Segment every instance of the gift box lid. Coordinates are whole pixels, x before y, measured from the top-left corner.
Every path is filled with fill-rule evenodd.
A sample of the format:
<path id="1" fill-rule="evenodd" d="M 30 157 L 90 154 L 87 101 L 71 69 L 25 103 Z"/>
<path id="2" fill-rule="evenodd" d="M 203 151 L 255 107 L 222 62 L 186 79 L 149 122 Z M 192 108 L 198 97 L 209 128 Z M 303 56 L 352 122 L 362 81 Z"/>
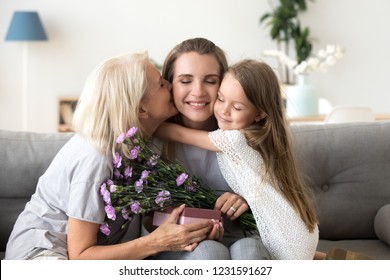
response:
<path id="1" fill-rule="evenodd" d="M 221 217 L 221 213 L 219 210 L 209 209 L 197 208 L 185 207 L 183 211 L 180 216 L 191 217 L 201 218 L 208 219 L 212 219 L 219 220 Z M 166 209 L 158 212 L 160 212 L 170 214 L 171 214 L 174 208 L 175 207 L 170 207 Z"/>

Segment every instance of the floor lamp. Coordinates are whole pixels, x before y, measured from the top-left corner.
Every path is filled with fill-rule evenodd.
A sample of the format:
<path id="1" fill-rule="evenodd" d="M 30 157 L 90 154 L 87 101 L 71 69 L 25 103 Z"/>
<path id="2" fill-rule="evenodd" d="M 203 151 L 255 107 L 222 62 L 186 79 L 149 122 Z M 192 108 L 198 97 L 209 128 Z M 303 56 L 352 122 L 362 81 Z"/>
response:
<path id="1" fill-rule="evenodd" d="M 27 92 L 28 88 L 27 84 L 28 60 L 28 41 L 44 41 L 48 40 L 47 36 L 44 29 L 37 12 L 15 11 L 13 15 L 7 34 L 4 41 L 21 41 L 23 49 L 22 60 L 22 130 L 27 130 L 28 110 L 28 96 Z"/>

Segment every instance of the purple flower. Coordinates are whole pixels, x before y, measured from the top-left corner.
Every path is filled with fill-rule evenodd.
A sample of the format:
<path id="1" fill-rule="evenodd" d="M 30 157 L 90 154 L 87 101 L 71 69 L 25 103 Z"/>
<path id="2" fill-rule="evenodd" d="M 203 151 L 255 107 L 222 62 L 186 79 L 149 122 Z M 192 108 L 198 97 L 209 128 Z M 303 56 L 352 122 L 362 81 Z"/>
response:
<path id="1" fill-rule="evenodd" d="M 107 223 L 103 224 L 100 225 L 100 230 L 104 235 L 108 236 L 110 233 L 110 229 Z"/>
<path id="2" fill-rule="evenodd" d="M 140 146 L 137 146 L 133 148 L 130 152 L 130 159 L 136 159 L 138 156 L 138 154 L 140 150 Z"/>
<path id="3" fill-rule="evenodd" d="M 125 220 L 129 220 L 131 218 L 128 216 L 128 212 L 125 207 L 123 209 L 122 207 L 121 213 L 123 217 Z"/>
<path id="4" fill-rule="evenodd" d="M 156 196 L 155 203 L 157 204 L 161 207 L 163 207 L 163 205 L 165 201 L 171 198 L 170 193 L 169 191 L 164 190 L 159 192 L 157 198 Z"/>
<path id="5" fill-rule="evenodd" d="M 105 211 L 108 219 L 110 219 L 114 221 L 116 220 L 116 218 L 115 209 L 110 205 L 106 205 L 105 207 Z"/>
<path id="6" fill-rule="evenodd" d="M 157 164 L 158 160 L 160 157 L 160 155 L 152 155 L 149 160 L 148 159 L 147 165 L 151 167 L 155 166 Z"/>
<path id="7" fill-rule="evenodd" d="M 196 181 L 194 185 L 194 183 L 190 177 L 187 181 L 187 183 L 184 187 L 186 191 L 192 192 L 196 192 L 197 190 Z"/>
<path id="8" fill-rule="evenodd" d="M 109 178 L 106 182 L 108 186 L 110 186 L 114 184 L 112 180 L 110 179 Z"/>
<path id="9" fill-rule="evenodd" d="M 110 188 L 110 192 L 112 193 L 116 191 L 117 186 L 115 185 L 111 185 Z"/>
<path id="10" fill-rule="evenodd" d="M 141 179 L 143 180 L 148 178 L 149 174 L 150 173 L 146 170 L 143 170 L 141 174 Z"/>
<path id="11" fill-rule="evenodd" d="M 115 168 L 119 168 L 121 165 L 122 158 L 120 154 L 117 152 L 116 152 L 114 157 L 113 158 L 113 164 Z"/>
<path id="12" fill-rule="evenodd" d="M 136 214 L 141 210 L 140 203 L 139 201 L 134 201 L 131 205 L 130 207 L 132 212 Z"/>
<path id="13" fill-rule="evenodd" d="M 100 195 L 103 196 L 104 196 L 105 192 L 107 191 L 106 184 L 107 183 L 103 183 L 100 188 Z"/>
<path id="14" fill-rule="evenodd" d="M 125 133 L 122 133 L 117 137 L 116 142 L 118 144 L 120 144 L 124 142 L 125 138 Z"/>
<path id="15" fill-rule="evenodd" d="M 185 189 L 190 192 L 196 192 L 196 187 L 191 185 L 189 186 L 185 186 Z"/>
<path id="16" fill-rule="evenodd" d="M 176 179 L 176 183 L 178 187 L 179 186 L 183 184 L 188 177 L 189 176 L 185 173 L 181 173 Z"/>
<path id="17" fill-rule="evenodd" d="M 137 127 L 133 127 L 129 129 L 126 134 L 126 137 L 130 138 L 134 136 L 137 132 Z"/>
<path id="18" fill-rule="evenodd" d="M 132 167 L 127 166 L 125 169 L 124 174 L 124 175 L 126 179 L 130 177 L 132 177 L 132 171 L 133 171 Z"/>
<path id="19" fill-rule="evenodd" d="M 103 200 L 105 201 L 107 205 L 111 205 L 111 201 L 110 192 L 106 189 L 102 196 L 103 196 Z"/>
<path id="20" fill-rule="evenodd" d="M 113 172 L 115 178 L 118 179 L 122 179 L 123 177 L 123 176 L 116 168 Z"/>
<path id="21" fill-rule="evenodd" d="M 138 194 L 139 193 L 143 191 L 143 181 L 144 180 L 141 179 L 137 180 L 135 184 L 135 188 Z"/>

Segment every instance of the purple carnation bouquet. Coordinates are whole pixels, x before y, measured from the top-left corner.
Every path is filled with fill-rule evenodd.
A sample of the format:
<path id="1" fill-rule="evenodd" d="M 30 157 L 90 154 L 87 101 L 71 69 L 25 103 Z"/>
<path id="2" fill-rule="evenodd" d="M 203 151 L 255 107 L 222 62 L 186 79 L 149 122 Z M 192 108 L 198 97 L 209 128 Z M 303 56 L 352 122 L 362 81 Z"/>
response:
<path id="1" fill-rule="evenodd" d="M 213 209 L 216 201 L 218 197 L 212 189 L 202 184 L 200 179 L 187 173 L 178 160 L 173 162 L 163 158 L 151 148 L 152 144 L 145 142 L 138 132 L 136 126 L 119 135 L 115 142 L 119 145 L 128 145 L 129 155 L 122 155 L 117 152 L 113 158 L 113 175 L 101 184 L 100 192 L 105 204 L 105 223 L 100 226 L 100 231 L 106 235 L 110 235 L 110 226 L 112 222 L 116 220 L 118 215 L 122 215 L 124 221 L 122 228 L 130 221 L 133 214 L 146 214 L 153 211 L 159 210 L 163 210 L 171 206 L 176 207 L 184 203 L 187 207 Z M 251 212 L 246 212 L 241 215 L 238 220 L 244 233 L 257 230 L 256 223 Z"/>

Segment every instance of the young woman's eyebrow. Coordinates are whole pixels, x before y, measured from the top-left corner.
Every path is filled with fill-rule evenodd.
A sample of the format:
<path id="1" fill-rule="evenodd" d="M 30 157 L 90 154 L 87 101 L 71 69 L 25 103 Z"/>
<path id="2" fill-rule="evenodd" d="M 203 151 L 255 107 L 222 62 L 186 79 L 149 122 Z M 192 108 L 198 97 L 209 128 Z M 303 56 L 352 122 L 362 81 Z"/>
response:
<path id="1" fill-rule="evenodd" d="M 176 77 L 179 77 L 190 78 L 194 76 L 190 74 L 181 74 Z"/>
<path id="2" fill-rule="evenodd" d="M 219 78 L 219 75 L 217 74 L 209 74 L 204 77 L 208 78 L 211 77 L 215 77 Z"/>

